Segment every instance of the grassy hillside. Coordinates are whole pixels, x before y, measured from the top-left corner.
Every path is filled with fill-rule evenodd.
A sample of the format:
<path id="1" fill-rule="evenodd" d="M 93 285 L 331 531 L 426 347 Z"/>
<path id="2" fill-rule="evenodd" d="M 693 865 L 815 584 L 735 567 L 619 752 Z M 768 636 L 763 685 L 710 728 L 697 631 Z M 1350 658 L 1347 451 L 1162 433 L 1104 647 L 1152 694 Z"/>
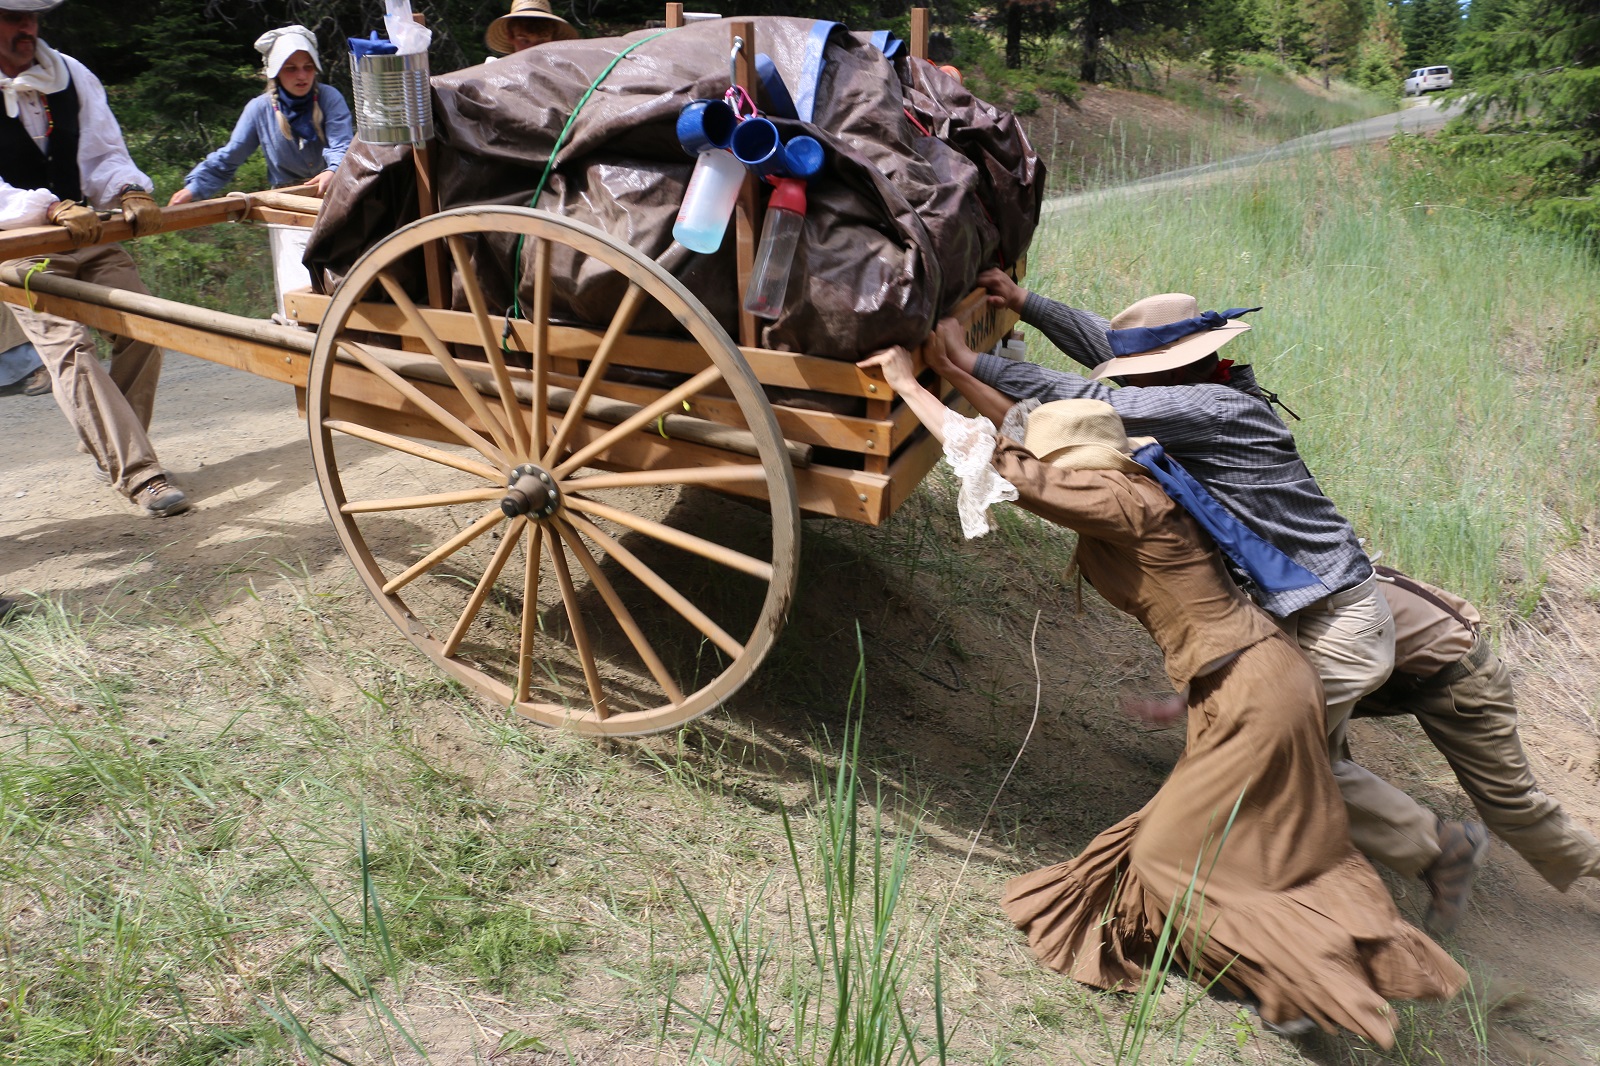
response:
<path id="1" fill-rule="evenodd" d="M 1400 1006 L 1401 1044 L 1387 1054 L 1336 1034 L 1294 1043 L 1260 1033 L 1248 1015 L 1175 976 L 1139 997 L 1097 993 L 1039 969 L 996 905 L 1009 875 L 1066 857 L 1155 792 L 1183 737 L 1139 731 L 1114 710 L 1119 693 L 1158 691 L 1165 681 L 1143 633 L 1068 580 L 1071 536 L 1011 509 L 984 541 L 960 541 L 950 480 L 936 472 L 885 528 L 807 523 L 801 599 L 773 656 L 734 704 L 667 738 L 599 743 L 536 730 L 485 706 L 437 674 L 379 619 L 327 531 L 312 543 L 265 525 L 255 539 L 198 553 L 179 537 L 133 569 L 105 596 L 53 606 L 0 632 L 0 868 L 4 868 L 0 1040 L 21 1063 L 577 1063 L 912 1062 L 1476 1063 L 1521 1061 L 1519 1039 L 1580 1056 L 1600 1045 L 1600 1013 L 1561 956 L 1538 931 L 1588 958 L 1585 891 L 1522 895 L 1499 851 L 1480 906 L 1514 905 L 1538 965 L 1506 941 L 1463 940 L 1453 946 L 1475 976 L 1472 992 L 1449 1006 Z M 1595 510 L 1594 318 L 1600 267 L 1566 247 L 1413 201 L 1411 164 L 1379 153 L 1310 160 L 1237 184 L 1150 196 L 1055 220 L 1041 232 L 1031 261 L 1035 285 L 1108 311 L 1149 290 L 1193 289 L 1207 305 L 1259 300 L 1268 306 L 1239 350 L 1305 419 L 1296 432 L 1325 485 L 1394 560 L 1552 627 L 1589 625 L 1582 587 L 1542 599 L 1546 576 L 1567 574 Z M 1411 734 L 1386 726 L 1357 737 L 1393 778 L 1446 814 L 1463 802 Z M 1592 737 L 1575 732 L 1568 772 L 1545 785 L 1576 802 L 1594 757 Z M 717 523 L 730 503 L 690 491 L 674 506 L 674 525 Z M 1407 914 L 1421 912 L 1416 886 L 1389 879 Z M 1538 989 L 1507 998 L 1506 975 Z M 1552 705 L 1530 701 L 1530 729 Z M 852 1054 L 827 1058 L 835 1033 Z"/>

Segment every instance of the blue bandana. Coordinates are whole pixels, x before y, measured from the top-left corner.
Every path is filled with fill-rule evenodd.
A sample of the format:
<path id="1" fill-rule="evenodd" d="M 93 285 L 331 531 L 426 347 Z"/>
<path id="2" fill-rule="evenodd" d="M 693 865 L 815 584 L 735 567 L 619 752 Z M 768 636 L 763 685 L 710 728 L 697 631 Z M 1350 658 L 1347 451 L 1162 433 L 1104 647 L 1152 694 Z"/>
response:
<path id="1" fill-rule="evenodd" d="M 316 143 L 320 140 L 314 121 L 314 116 L 317 100 L 317 88 L 314 83 L 311 90 L 299 97 L 294 96 L 281 86 L 277 86 L 275 96 L 289 127 L 300 142 L 296 147 L 303 147 L 307 143 Z"/>
<path id="2" fill-rule="evenodd" d="M 1219 502 L 1187 470 L 1165 453 L 1160 443 L 1151 442 L 1134 452 L 1132 458 L 1152 474 L 1172 499 L 1208 533 L 1221 551 L 1269 595 L 1323 584 L 1321 580 L 1252 530 Z"/>
<path id="3" fill-rule="evenodd" d="M 1118 357 L 1139 354 L 1156 350 L 1190 335 L 1226 325 L 1228 321 L 1263 308 L 1260 307 L 1246 308 L 1231 308 L 1223 312 L 1207 311 L 1195 317 L 1160 326 L 1107 330 L 1106 337 L 1113 355 Z"/>

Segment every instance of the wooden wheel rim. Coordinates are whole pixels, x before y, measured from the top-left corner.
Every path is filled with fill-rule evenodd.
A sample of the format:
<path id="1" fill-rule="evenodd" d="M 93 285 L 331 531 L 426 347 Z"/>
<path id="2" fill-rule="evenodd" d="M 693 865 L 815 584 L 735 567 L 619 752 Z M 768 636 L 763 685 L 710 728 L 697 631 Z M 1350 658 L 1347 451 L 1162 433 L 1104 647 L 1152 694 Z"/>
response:
<path id="1" fill-rule="evenodd" d="M 793 597 L 798 560 L 799 510 L 793 471 L 778 426 L 758 380 L 731 339 L 701 302 L 667 271 L 597 228 L 543 212 L 520 207 L 467 207 L 445 211 L 411 223 L 377 243 L 357 261 L 334 294 L 318 334 L 307 383 L 308 428 L 317 482 L 343 548 L 374 599 L 403 634 L 442 670 L 497 705 L 510 707 L 539 724 L 604 735 L 640 735 L 674 729 L 728 700 L 753 674 L 777 638 Z M 565 246 L 609 266 L 673 314 L 704 351 L 736 401 L 756 443 L 771 508 L 771 574 L 754 628 L 721 672 L 678 702 L 669 698 L 659 707 L 600 715 L 595 709 L 516 699 L 514 687 L 456 656 L 445 655 L 446 641 L 413 616 L 399 590 L 386 591 L 385 569 L 371 552 L 355 516 L 342 510 L 347 503 L 329 419 L 337 346 L 352 313 L 389 265 L 431 242 L 483 232 L 512 233 Z M 518 538 L 533 525 L 511 520 Z M 545 540 L 557 541 L 556 526 L 543 527 Z M 509 473 L 510 464 L 483 461 L 485 466 L 499 466 Z M 582 419 L 576 407 L 563 418 Z"/>

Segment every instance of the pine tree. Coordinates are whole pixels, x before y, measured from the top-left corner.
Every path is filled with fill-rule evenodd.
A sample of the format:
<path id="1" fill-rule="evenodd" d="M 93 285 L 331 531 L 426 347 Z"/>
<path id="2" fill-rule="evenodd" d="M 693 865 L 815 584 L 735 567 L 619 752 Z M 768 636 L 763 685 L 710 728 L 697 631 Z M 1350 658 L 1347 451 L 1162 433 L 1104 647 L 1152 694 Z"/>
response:
<path id="1" fill-rule="evenodd" d="M 1354 58 L 1366 12 L 1363 0 L 1302 0 L 1302 12 L 1310 28 L 1310 42 L 1312 49 L 1312 65 L 1321 70 L 1324 87 L 1329 86 L 1332 73 L 1336 70 L 1344 71 Z"/>
<path id="2" fill-rule="evenodd" d="M 132 95 L 122 124 L 133 129 L 149 129 L 151 147 L 174 158 L 203 155 L 230 128 L 244 102 L 262 87 L 249 39 L 240 39 L 230 26 L 205 18 L 202 0 L 160 0 L 144 24 L 135 50 L 145 69 L 131 82 Z"/>
<path id="3" fill-rule="evenodd" d="M 1462 21 L 1458 0 L 1412 0 L 1403 10 L 1402 27 L 1406 51 L 1405 62 L 1411 68 L 1444 63 L 1455 48 Z"/>
<path id="4" fill-rule="evenodd" d="M 1539 169 L 1551 187 L 1577 192 L 1600 179 L 1600 0 L 1514 0 L 1496 25 L 1467 34 L 1461 49 L 1464 62 L 1475 74 L 1466 101 L 1469 117 L 1489 121 L 1491 130 L 1533 139 L 1522 147 L 1522 158 Z"/>
<path id="5" fill-rule="evenodd" d="M 1399 73 L 1405 50 L 1401 36 L 1398 16 L 1390 0 L 1372 0 L 1357 51 L 1351 77 L 1356 83 L 1380 92 L 1397 93 L 1401 83 Z"/>
<path id="6" fill-rule="evenodd" d="M 1207 0 L 1200 13 L 1199 31 L 1208 49 L 1206 64 L 1211 79 L 1219 83 L 1231 77 L 1239 60 L 1241 44 L 1247 33 L 1237 0 Z"/>

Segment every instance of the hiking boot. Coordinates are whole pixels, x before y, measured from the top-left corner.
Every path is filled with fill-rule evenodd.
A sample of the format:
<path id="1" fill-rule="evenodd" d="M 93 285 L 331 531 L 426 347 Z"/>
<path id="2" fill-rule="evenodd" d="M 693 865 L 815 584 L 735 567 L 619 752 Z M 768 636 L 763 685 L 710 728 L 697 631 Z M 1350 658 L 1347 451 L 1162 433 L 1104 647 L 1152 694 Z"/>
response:
<path id="1" fill-rule="evenodd" d="M 22 395 L 27 396 L 36 396 L 51 393 L 53 386 L 52 381 L 47 369 L 41 366 L 30 373 L 22 382 Z"/>
<path id="2" fill-rule="evenodd" d="M 1432 897 L 1424 919 L 1424 928 L 1436 935 L 1447 935 L 1456 929 L 1465 912 L 1475 878 L 1484 861 L 1489 841 L 1488 832 L 1481 823 L 1440 820 L 1438 830 L 1441 854 L 1421 876 Z"/>
<path id="3" fill-rule="evenodd" d="M 20 600 L 6 596 L 0 595 L 0 624 L 4 624 L 10 621 L 14 615 L 22 613 L 23 606 Z"/>
<path id="4" fill-rule="evenodd" d="M 181 513 L 189 509 L 189 502 L 182 490 L 171 484 L 164 475 L 158 475 L 144 483 L 132 495 L 133 500 L 151 514 L 158 517 L 165 517 Z"/>

